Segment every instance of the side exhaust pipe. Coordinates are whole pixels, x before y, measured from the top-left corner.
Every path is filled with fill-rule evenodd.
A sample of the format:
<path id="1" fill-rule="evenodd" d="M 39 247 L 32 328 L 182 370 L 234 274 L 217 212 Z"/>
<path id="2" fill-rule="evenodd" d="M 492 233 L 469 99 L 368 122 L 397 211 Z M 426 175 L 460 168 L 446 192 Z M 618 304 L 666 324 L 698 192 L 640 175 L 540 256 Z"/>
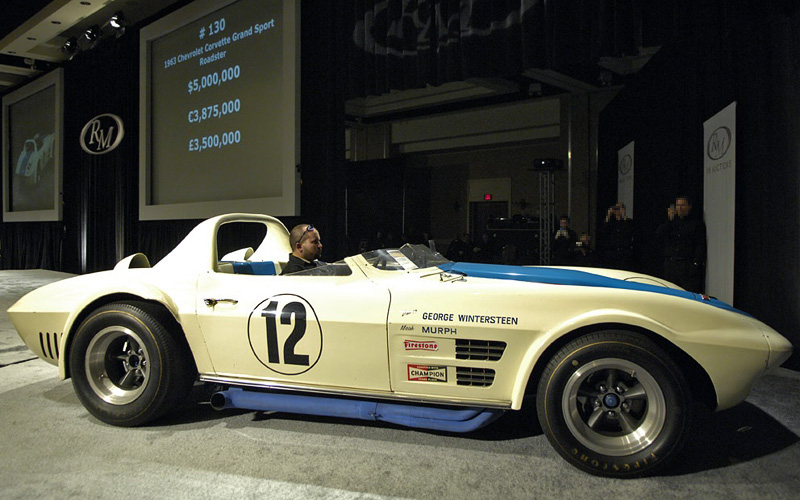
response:
<path id="1" fill-rule="evenodd" d="M 233 408 L 260 411 L 270 411 L 387 422 L 408 427 L 462 433 L 476 430 L 494 421 L 503 414 L 504 410 L 495 409 L 455 407 L 451 409 L 447 408 L 412 405 L 289 394 L 248 391 L 238 388 L 232 388 L 225 391 L 214 393 L 211 397 L 211 406 L 217 410 Z"/>

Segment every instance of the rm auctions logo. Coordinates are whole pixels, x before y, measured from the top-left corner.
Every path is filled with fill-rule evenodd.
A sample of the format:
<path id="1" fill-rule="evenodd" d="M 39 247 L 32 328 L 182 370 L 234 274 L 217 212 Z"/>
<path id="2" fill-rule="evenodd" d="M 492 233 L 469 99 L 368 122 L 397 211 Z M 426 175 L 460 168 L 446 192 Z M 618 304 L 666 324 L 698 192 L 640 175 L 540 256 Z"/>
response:
<path id="1" fill-rule="evenodd" d="M 107 153 L 115 149 L 120 143 L 124 136 L 124 128 L 123 123 L 120 117 L 116 115 L 106 113 L 94 117 L 84 126 L 81 133 L 80 142 L 82 149 L 86 152 L 93 155 L 99 155 Z"/>
<path id="2" fill-rule="evenodd" d="M 416 365 L 407 365 L 408 373 L 408 381 L 447 382 L 447 366 Z"/>
<path id="3" fill-rule="evenodd" d="M 407 351 L 414 350 L 437 351 L 439 349 L 437 341 L 422 341 L 404 340 L 404 349 Z"/>
<path id="4" fill-rule="evenodd" d="M 732 139 L 732 132 L 728 127 L 722 126 L 714 131 L 709 137 L 707 145 L 707 155 L 709 159 L 716 161 L 724 157 L 727 153 L 731 145 Z"/>
<path id="5" fill-rule="evenodd" d="M 619 173 L 624 176 L 628 174 L 631 170 L 633 166 L 633 157 L 629 154 L 627 154 L 619 160 Z"/>

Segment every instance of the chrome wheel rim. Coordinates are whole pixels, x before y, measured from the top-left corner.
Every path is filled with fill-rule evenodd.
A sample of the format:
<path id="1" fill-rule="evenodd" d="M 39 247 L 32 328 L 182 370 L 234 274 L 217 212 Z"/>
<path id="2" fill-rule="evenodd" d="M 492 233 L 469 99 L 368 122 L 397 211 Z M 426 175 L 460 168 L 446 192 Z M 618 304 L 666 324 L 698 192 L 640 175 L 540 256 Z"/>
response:
<path id="1" fill-rule="evenodd" d="M 615 358 L 606 358 L 593 361 L 576 369 L 566 383 L 562 401 L 562 408 L 568 428 L 581 444 L 598 453 L 609 456 L 624 456 L 634 454 L 650 446 L 662 431 L 666 418 L 666 404 L 663 392 L 653 376 L 639 365 L 627 360 Z"/>
<path id="2" fill-rule="evenodd" d="M 149 379 L 149 354 L 142 340 L 133 330 L 120 326 L 111 326 L 102 330 L 91 340 L 86 351 L 85 366 L 88 381 L 95 394 L 108 404 L 121 405 L 130 403 L 138 398 L 144 390 Z"/>

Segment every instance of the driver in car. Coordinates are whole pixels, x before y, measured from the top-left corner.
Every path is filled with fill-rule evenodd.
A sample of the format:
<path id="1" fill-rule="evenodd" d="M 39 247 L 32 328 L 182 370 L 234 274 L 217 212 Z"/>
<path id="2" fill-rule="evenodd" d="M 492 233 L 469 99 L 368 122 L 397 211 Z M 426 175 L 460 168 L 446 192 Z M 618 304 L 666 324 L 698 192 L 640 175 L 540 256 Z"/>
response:
<path id="1" fill-rule="evenodd" d="M 317 229 L 312 224 L 299 224 L 294 227 L 290 234 L 290 243 L 293 250 L 289 257 L 288 262 L 280 274 L 284 275 L 315 268 L 321 264 L 317 259 L 321 256 L 322 245 L 320 235 Z"/>

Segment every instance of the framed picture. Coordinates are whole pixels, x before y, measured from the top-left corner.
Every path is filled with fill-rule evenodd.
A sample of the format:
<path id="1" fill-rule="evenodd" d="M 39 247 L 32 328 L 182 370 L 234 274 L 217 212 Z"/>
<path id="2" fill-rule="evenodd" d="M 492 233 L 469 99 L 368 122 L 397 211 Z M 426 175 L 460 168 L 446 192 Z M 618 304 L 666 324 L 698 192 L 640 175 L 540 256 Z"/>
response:
<path id="1" fill-rule="evenodd" d="M 57 69 L 3 97 L 2 106 L 3 135 L 2 140 L 2 182 L 3 222 L 54 221 L 61 220 L 62 151 L 63 107 L 63 69 Z"/>

